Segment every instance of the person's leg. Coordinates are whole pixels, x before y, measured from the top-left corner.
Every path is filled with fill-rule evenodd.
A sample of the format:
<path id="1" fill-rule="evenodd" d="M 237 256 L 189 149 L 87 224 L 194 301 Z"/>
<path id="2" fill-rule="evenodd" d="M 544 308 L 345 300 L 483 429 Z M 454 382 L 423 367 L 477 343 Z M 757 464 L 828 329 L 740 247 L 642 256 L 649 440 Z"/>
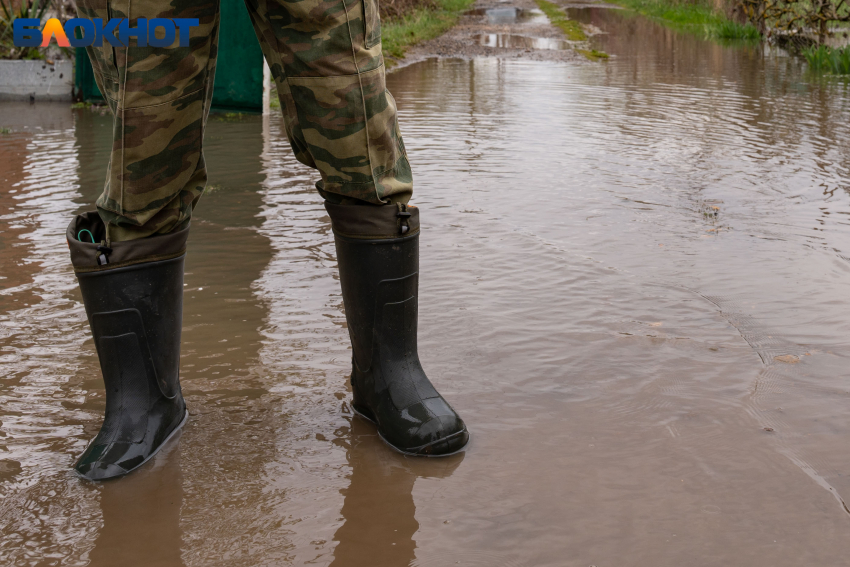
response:
<path id="1" fill-rule="evenodd" d="M 412 175 L 398 127 L 395 101 L 386 89 L 385 72 L 381 50 L 377 0 L 333 0 L 329 1 L 245 0 L 264 53 L 276 82 L 289 139 L 298 160 L 319 170 L 321 181 L 317 184 L 320 194 L 328 201 L 339 204 L 356 202 L 380 205 L 392 202 L 408 202 L 412 193 Z"/>
<path id="2" fill-rule="evenodd" d="M 168 0 L 78 0 L 79 16 L 91 18 L 130 18 L 130 28 L 136 27 L 138 18 L 198 18 L 201 26 L 191 30 L 189 47 L 179 47 L 179 36 L 171 47 L 139 47 L 133 38 L 129 47 L 114 47 L 104 40 L 103 46 L 88 48 L 99 87 L 113 113 L 113 149 L 104 191 L 97 203 L 97 211 L 75 217 L 66 234 L 106 387 L 106 413 L 100 431 L 74 466 L 79 475 L 94 481 L 127 474 L 151 458 L 186 421 L 187 414 L 179 383 L 180 340 L 182 323 L 183 268 L 190 215 L 205 186 L 206 173 L 202 152 L 202 139 L 213 86 L 218 25 L 218 0 L 201 0 L 188 3 L 173 3 Z"/>
<path id="3" fill-rule="evenodd" d="M 416 348 L 417 321 L 419 209 L 406 206 L 412 194 L 412 176 L 398 126 L 395 102 L 386 88 L 377 0 L 246 0 L 256 31 L 277 84 L 290 143 L 299 161 L 318 169 L 322 177 L 317 186 L 326 203 L 334 231 L 344 303 L 353 350 L 351 378 L 354 410 L 375 423 L 382 438 L 396 449 L 409 454 L 437 456 L 453 453 L 468 443 L 467 426 L 430 383 L 420 364 Z"/>
<path id="4" fill-rule="evenodd" d="M 133 240 L 157 234 L 167 234 L 188 225 L 192 210 L 200 198 L 206 183 L 207 175 L 202 149 L 203 134 L 212 96 L 217 46 L 219 0 L 199 0 L 191 2 L 172 2 L 168 0 L 77 0 L 78 15 L 87 18 L 130 18 L 130 28 L 136 27 L 138 18 L 198 18 L 200 26 L 191 28 L 190 46 L 180 48 L 177 39 L 171 47 L 138 47 L 133 37 L 130 47 L 114 47 L 104 39 L 102 47 L 87 47 L 97 83 L 113 114 L 113 147 L 103 194 L 97 199 L 97 209 L 106 226 L 111 241 Z"/>

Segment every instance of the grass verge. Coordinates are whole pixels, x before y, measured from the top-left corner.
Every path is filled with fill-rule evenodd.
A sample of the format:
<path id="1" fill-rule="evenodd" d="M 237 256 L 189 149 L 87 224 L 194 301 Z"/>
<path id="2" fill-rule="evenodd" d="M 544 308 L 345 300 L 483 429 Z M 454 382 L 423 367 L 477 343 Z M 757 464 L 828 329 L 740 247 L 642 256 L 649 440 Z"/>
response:
<path id="1" fill-rule="evenodd" d="M 569 19 L 564 12 L 558 5 L 546 0 L 535 0 L 537 5 L 545 14 L 549 19 L 551 23 L 562 30 L 569 40 L 574 41 L 587 41 L 587 36 L 578 22 Z"/>
<path id="2" fill-rule="evenodd" d="M 569 19 L 563 9 L 559 6 L 547 0 L 535 0 L 536 4 L 545 14 L 551 23 L 563 31 L 567 38 L 572 41 L 587 41 L 588 37 L 579 23 Z M 576 48 L 576 52 L 593 61 L 608 59 L 609 54 L 592 49 Z"/>
<path id="3" fill-rule="evenodd" d="M 704 29 L 705 35 L 711 39 L 728 40 L 736 40 L 757 41 L 761 40 L 761 34 L 755 26 L 749 24 L 743 25 L 732 21 L 726 20 L 720 23 L 707 25 Z"/>
<path id="4" fill-rule="evenodd" d="M 698 3 L 678 3 L 668 0 L 612 0 L 617 4 L 648 17 L 656 19 L 673 28 L 693 33 L 717 40 L 761 40 L 761 35 L 755 27 L 748 24 L 744 25 L 730 20 L 707 5 Z"/>
<path id="5" fill-rule="evenodd" d="M 407 48 L 416 44 L 439 36 L 456 24 L 461 13 L 468 9 L 475 0 L 434 0 L 436 8 L 424 7 L 417 8 L 400 17 L 392 18 L 382 23 L 381 35 L 384 55 L 389 66 L 393 63 L 393 59 L 399 59 L 403 57 Z"/>
<path id="6" fill-rule="evenodd" d="M 850 75 L 850 45 L 843 48 L 832 48 L 824 46 L 812 47 L 803 50 L 802 53 L 808 63 L 810 71 L 846 75 Z"/>
<path id="7" fill-rule="evenodd" d="M 608 53 L 598 51 L 594 49 L 587 50 L 585 49 L 577 49 L 576 51 L 584 56 L 589 59 L 595 61 L 602 59 L 608 59 L 609 57 Z"/>

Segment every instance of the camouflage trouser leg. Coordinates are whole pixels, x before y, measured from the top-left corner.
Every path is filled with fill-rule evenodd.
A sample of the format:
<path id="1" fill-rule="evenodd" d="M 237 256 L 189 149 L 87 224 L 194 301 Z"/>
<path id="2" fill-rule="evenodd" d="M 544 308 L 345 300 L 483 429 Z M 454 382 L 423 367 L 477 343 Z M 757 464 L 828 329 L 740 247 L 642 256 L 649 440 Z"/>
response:
<path id="1" fill-rule="evenodd" d="M 377 0 L 245 0 L 264 53 L 276 82 L 290 142 L 298 160 L 318 169 L 322 178 L 318 185 L 321 195 L 337 204 L 360 201 L 380 205 L 389 202 L 408 202 L 412 193 L 412 175 L 398 127 L 395 102 L 386 88 Z"/>
<path id="2" fill-rule="evenodd" d="M 132 39 L 130 47 L 114 47 L 104 40 L 103 47 L 87 47 L 98 85 L 114 115 L 112 152 L 104 191 L 97 201 L 98 211 L 108 227 L 110 238 L 116 242 L 172 232 L 185 226 L 205 187 L 207 176 L 202 150 L 202 141 L 213 88 L 219 21 L 219 0 L 77 0 L 79 16 L 89 18 L 131 18 L 131 28 L 136 26 L 135 18 L 199 18 L 200 27 L 192 29 L 190 46 L 186 47 L 173 46 L 169 48 L 138 47 Z"/>
<path id="3" fill-rule="evenodd" d="M 412 177 L 397 124 L 395 103 L 386 88 L 376 0 L 245 0 L 278 88 L 288 137 L 298 160 L 320 171 L 319 193 L 334 203 L 363 202 L 378 205 L 390 202 L 407 202 L 412 192 Z M 217 45 L 218 23 L 218 0 L 77 0 L 80 17 L 123 18 L 155 17 L 200 19 L 200 28 L 193 28 L 189 48 L 116 47 L 88 48 L 99 85 L 115 115 L 112 159 L 104 191 L 97 203 L 102 218 L 110 225 L 110 238 L 119 241 L 172 232 L 186 225 L 207 181 L 202 149 L 203 132 L 211 100 Z"/>

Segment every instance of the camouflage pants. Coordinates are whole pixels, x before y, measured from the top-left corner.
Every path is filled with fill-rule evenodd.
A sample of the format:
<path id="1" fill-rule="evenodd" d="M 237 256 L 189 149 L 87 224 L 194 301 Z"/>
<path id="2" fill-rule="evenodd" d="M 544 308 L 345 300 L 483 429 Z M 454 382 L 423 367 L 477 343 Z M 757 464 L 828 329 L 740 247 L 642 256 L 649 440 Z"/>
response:
<path id="1" fill-rule="evenodd" d="M 397 122 L 395 102 L 386 89 L 377 0 L 245 0 L 258 38 L 277 85 L 288 138 L 298 160 L 320 171 L 319 192 L 334 203 L 370 203 L 407 202 L 412 192 L 412 177 Z M 192 28 L 189 47 L 138 47 L 133 38 L 129 47 L 113 47 L 105 40 L 102 47 L 88 47 L 96 79 L 114 115 L 112 154 L 104 190 L 97 202 L 98 210 L 108 227 L 111 240 L 122 241 L 171 232 L 186 226 L 208 180 L 202 145 L 213 90 L 219 27 L 219 0 L 77 0 L 80 18 L 130 18 L 130 27 L 136 27 L 136 18 L 199 18 L 200 27 Z"/>

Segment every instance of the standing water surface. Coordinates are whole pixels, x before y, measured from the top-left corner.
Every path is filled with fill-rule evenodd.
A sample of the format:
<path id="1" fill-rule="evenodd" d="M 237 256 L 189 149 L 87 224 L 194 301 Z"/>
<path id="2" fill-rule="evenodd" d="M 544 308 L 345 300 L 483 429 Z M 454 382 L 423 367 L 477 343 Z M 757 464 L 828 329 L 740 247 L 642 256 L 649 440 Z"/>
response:
<path id="1" fill-rule="evenodd" d="M 0 123 L 17 131 L 0 137 L 0 559 L 3 565 L 144 565 L 523 566 L 838 565 L 850 551 L 850 451 L 850 293 L 850 106 L 846 84 L 808 78 L 796 59 L 755 46 L 721 46 L 674 32 L 620 10 L 582 8 L 571 15 L 602 30 L 593 46 L 612 55 L 608 63 L 560 63 L 489 59 L 431 59 L 389 75 L 416 180 L 415 202 L 422 208 L 420 355 L 430 378 L 466 420 L 473 436 L 466 453 L 446 459 L 410 459 L 390 451 L 348 407 L 350 354 L 328 218 L 312 185 L 315 175 L 292 158 L 279 117 L 211 118 L 206 141 L 211 181 L 193 222 L 187 262 L 182 382 L 192 416 L 180 439 L 143 469 L 121 480 L 95 485 L 77 480 L 70 467 L 99 427 L 105 392 L 63 238 L 71 215 L 90 208 L 100 189 L 110 146 L 110 116 L 60 105 L 0 105 Z"/>

